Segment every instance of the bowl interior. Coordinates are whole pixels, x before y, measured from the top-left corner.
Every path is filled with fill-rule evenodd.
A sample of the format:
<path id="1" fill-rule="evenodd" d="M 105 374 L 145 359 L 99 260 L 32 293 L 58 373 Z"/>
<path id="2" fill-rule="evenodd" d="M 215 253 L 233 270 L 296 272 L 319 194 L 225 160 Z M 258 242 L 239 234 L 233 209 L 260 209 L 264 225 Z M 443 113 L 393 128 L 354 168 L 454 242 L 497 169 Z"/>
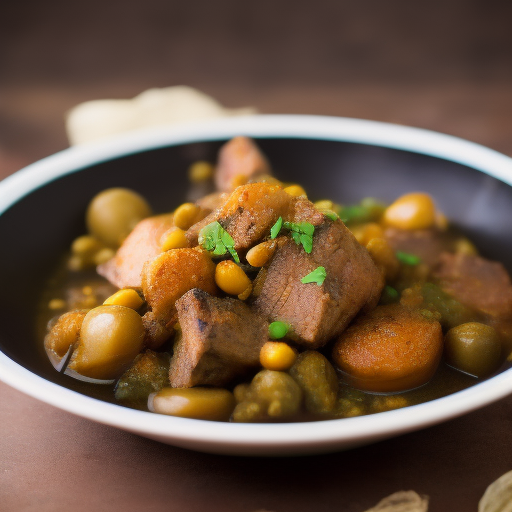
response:
<path id="1" fill-rule="evenodd" d="M 2 292 L 0 298 L 0 350 L 25 368 L 53 382 L 69 387 L 70 379 L 55 372 L 44 354 L 41 339 L 37 339 L 34 320 L 36 303 L 41 290 L 58 260 L 75 237 L 85 232 L 84 215 L 87 204 L 96 193 L 106 188 L 121 186 L 135 189 L 148 199 L 157 213 L 172 210 L 184 200 L 188 185 L 186 172 L 189 165 L 198 159 L 214 162 L 219 148 L 224 141 L 183 144 L 145 151 L 102 162 L 63 176 L 28 194 L 0 215 L 0 238 L 3 242 L 0 258 Z M 352 203 L 370 195 L 388 202 L 408 191 L 424 191 L 432 194 L 441 210 L 474 241 L 484 256 L 503 262 L 508 270 L 512 272 L 512 187 L 475 169 L 439 158 L 406 151 L 355 143 L 297 138 L 260 138 L 258 143 L 269 159 L 278 177 L 284 181 L 302 183 L 311 199 L 331 198 L 342 203 Z"/>

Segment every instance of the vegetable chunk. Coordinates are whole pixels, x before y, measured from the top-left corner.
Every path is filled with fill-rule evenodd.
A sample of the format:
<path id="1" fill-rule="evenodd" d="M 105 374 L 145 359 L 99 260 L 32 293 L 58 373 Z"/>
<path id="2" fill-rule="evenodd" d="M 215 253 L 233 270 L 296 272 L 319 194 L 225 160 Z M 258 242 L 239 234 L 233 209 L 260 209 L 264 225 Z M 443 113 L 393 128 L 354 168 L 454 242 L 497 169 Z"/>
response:
<path id="1" fill-rule="evenodd" d="M 361 318 L 341 335 L 334 346 L 332 354 L 333 361 L 343 372 L 348 383 L 359 389 L 376 392 L 391 392 L 412 389 L 428 382 L 435 372 L 440 361 L 443 348 L 443 336 L 441 326 L 438 321 L 426 319 L 418 310 L 411 310 L 397 304 L 378 307 L 370 313 Z"/>
<path id="2" fill-rule="evenodd" d="M 217 287 L 215 283 L 215 265 L 208 254 L 200 248 L 185 248 L 170 250 L 158 256 L 144 265 L 142 275 L 142 289 L 147 302 L 152 309 L 154 316 L 167 326 L 171 326 L 175 323 L 177 316 L 175 305 L 176 301 L 189 290 L 196 288 L 204 290 L 211 294 L 217 294 Z"/>

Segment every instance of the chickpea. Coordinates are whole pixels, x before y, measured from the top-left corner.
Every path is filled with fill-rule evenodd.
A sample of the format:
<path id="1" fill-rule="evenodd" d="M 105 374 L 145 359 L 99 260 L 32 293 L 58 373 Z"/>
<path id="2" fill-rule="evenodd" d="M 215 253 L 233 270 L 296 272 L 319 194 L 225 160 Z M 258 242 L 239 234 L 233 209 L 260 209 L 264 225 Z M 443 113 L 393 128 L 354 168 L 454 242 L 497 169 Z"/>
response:
<path id="1" fill-rule="evenodd" d="M 297 197 L 302 196 L 307 197 L 307 195 L 304 189 L 299 185 L 291 185 L 289 186 L 284 188 L 285 193 L 286 192 L 293 197 Z"/>
<path id="2" fill-rule="evenodd" d="M 383 238 L 373 238 L 367 243 L 366 248 L 375 264 L 382 272 L 387 281 L 391 281 L 395 279 L 400 269 L 400 264 L 395 254 L 388 241 Z"/>
<path id="3" fill-rule="evenodd" d="M 235 398 L 231 392 L 225 389 L 217 388 L 203 388 L 199 387 L 191 388 L 174 388 L 166 387 L 156 393 L 149 394 L 148 403 L 148 407 L 151 412 L 187 418 L 199 419 L 215 421 L 228 421 L 233 410 L 236 404 Z"/>
<path id="4" fill-rule="evenodd" d="M 114 306 L 100 306 L 89 311 L 83 320 L 81 327 L 79 342 L 66 371 L 68 375 L 76 376 L 73 372 L 79 375 L 93 379 L 108 380 L 117 378 L 124 372 L 143 347 L 144 329 L 140 315 L 132 309 L 122 306 L 112 305 Z"/>
<path id="5" fill-rule="evenodd" d="M 140 295 L 133 289 L 127 288 L 118 291 L 106 299 L 103 304 L 106 305 L 114 305 L 127 307 L 136 310 L 140 308 L 144 302 Z"/>
<path id="6" fill-rule="evenodd" d="M 384 233 L 382 228 L 379 224 L 372 222 L 356 226 L 350 228 L 356 239 L 361 245 L 366 246 L 372 239 L 377 238 L 384 238 Z"/>
<path id="7" fill-rule="evenodd" d="M 243 270 L 231 260 L 226 260 L 221 262 L 216 266 L 215 273 L 215 281 L 218 287 L 230 295 L 239 295 L 244 293 L 251 284 L 250 280 Z"/>
<path id="8" fill-rule="evenodd" d="M 192 203 L 184 203 L 178 207 L 175 211 L 173 220 L 176 227 L 183 230 L 187 230 L 194 224 L 200 221 L 205 216 L 203 210 L 198 206 Z"/>
<path id="9" fill-rule="evenodd" d="M 385 210 L 383 217 L 384 224 L 400 229 L 407 230 L 415 230 L 431 228 L 436 225 L 437 214 L 435 205 L 430 195 L 423 193 L 409 193 L 400 197 Z"/>
<path id="10" fill-rule="evenodd" d="M 485 377 L 491 374 L 498 368 L 501 358 L 501 343 L 498 334 L 494 328 L 478 322 L 469 322 L 450 329 L 447 333 L 445 339 L 445 357 L 448 364 L 462 371 L 477 377 Z"/>
<path id="11" fill-rule="evenodd" d="M 260 351 L 260 362 L 263 367 L 269 370 L 281 371 L 285 371 L 292 367 L 297 357 L 297 352 L 286 343 L 282 342 L 269 341 L 263 345 Z"/>
<path id="12" fill-rule="evenodd" d="M 163 252 L 173 249 L 181 248 L 185 248 L 189 246 L 189 243 L 185 235 L 185 230 L 178 228 L 172 228 L 162 236 L 162 243 L 161 247 Z"/>
<path id="13" fill-rule="evenodd" d="M 277 246 L 276 240 L 270 240 L 256 245 L 249 250 L 246 255 L 246 259 L 249 264 L 254 267 L 261 267 L 265 265 L 270 259 L 273 255 Z"/>
<path id="14" fill-rule="evenodd" d="M 89 232 L 100 241 L 111 247 L 118 247 L 133 229 L 139 221 L 151 215 L 151 209 L 143 197 L 131 190 L 122 188 L 114 188 L 103 191 L 95 196 L 89 205 L 86 214 L 86 221 Z"/>
<path id="15" fill-rule="evenodd" d="M 191 165 L 188 171 L 188 175 L 190 180 L 194 183 L 198 183 L 206 181 L 212 178 L 213 174 L 213 166 L 209 162 L 203 161 L 197 161 Z"/>

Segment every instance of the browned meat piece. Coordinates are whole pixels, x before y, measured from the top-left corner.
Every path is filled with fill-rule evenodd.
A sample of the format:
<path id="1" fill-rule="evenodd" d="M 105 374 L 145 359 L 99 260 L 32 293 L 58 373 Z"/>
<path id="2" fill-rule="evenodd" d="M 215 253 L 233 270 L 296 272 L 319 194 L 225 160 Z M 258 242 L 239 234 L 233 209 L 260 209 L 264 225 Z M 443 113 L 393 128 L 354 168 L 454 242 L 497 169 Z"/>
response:
<path id="1" fill-rule="evenodd" d="M 202 197 L 194 203 L 204 210 L 209 210 L 210 212 L 215 210 L 219 207 L 222 206 L 229 196 L 229 194 L 225 193 L 215 192 Z"/>
<path id="2" fill-rule="evenodd" d="M 263 318 L 240 300 L 229 298 L 216 298 L 201 290 L 193 289 L 181 297 L 176 303 L 182 335 L 176 344 L 169 374 L 171 387 L 189 387 L 201 385 L 223 386 L 259 367 L 259 355 L 261 347 L 268 339 L 268 324 Z"/>
<path id="3" fill-rule="evenodd" d="M 272 174 L 269 163 L 253 141 L 246 137 L 240 136 L 234 138 L 221 147 L 219 154 L 218 161 L 215 173 L 215 183 L 218 190 L 231 192 L 234 188 L 234 178 L 239 175 L 249 178 L 261 174 Z"/>
<path id="4" fill-rule="evenodd" d="M 316 208 L 312 202 L 303 197 L 293 197 L 289 209 L 284 218 L 285 221 L 297 223 L 304 222 L 308 222 L 316 226 L 322 224 L 326 217 L 318 210 Z"/>
<path id="5" fill-rule="evenodd" d="M 223 205 L 197 224 L 193 225 L 187 232 L 187 238 L 192 245 L 196 245 L 199 232 L 203 227 L 217 220 L 233 238 L 236 250 L 249 248 L 269 233 L 272 226 L 280 216 L 285 216 L 290 208 L 293 198 L 283 190 L 280 186 L 270 185 L 266 183 L 253 183 L 238 187 L 231 195 Z"/>
<path id="6" fill-rule="evenodd" d="M 167 230 L 173 226 L 173 214 L 165 214 L 148 218 L 139 222 L 130 234 L 125 240 L 112 259 L 105 263 L 98 266 L 97 269 L 98 273 L 110 281 L 111 283 L 120 288 L 131 287 L 141 287 L 141 273 L 144 263 L 162 253 L 160 240 L 162 236 Z"/>
<path id="7" fill-rule="evenodd" d="M 433 266 L 438 260 L 441 254 L 446 251 L 452 251 L 454 248 L 454 237 L 447 232 L 435 228 L 420 230 L 402 230 L 395 228 L 387 228 L 385 231 L 385 237 L 395 251 L 401 251 L 416 255 L 428 266 Z"/>
<path id="8" fill-rule="evenodd" d="M 208 254 L 200 248 L 184 248 L 170 250 L 161 254 L 144 265 L 142 273 L 142 288 L 144 296 L 153 313 L 155 318 L 169 328 L 173 326 L 176 320 L 176 312 L 175 303 L 184 293 L 193 288 L 199 288 L 216 295 L 217 289 L 214 278 L 215 270 L 215 265 Z"/>
<path id="9" fill-rule="evenodd" d="M 490 261 L 475 255 L 443 253 L 440 258 L 439 263 L 432 273 L 434 277 L 445 292 L 454 297 L 460 302 L 468 307 L 484 313 L 492 317 L 512 317 L 512 284 L 508 273 L 501 263 Z"/>
<path id="10" fill-rule="evenodd" d="M 290 335 L 296 342 L 311 348 L 321 347 L 344 330 L 348 324 L 360 310 L 367 311 L 376 306 L 384 284 L 381 274 L 373 262 L 365 248 L 360 245 L 341 221 L 333 222 L 329 221 L 315 230 L 312 253 L 308 254 L 291 239 L 283 237 L 279 239 L 280 244 L 273 258 L 254 306 L 272 321 L 282 321 L 291 325 Z M 321 287 L 314 283 L 302 284 L 301 279 L 319 266 L 324 266 L 327 275 Z"/>

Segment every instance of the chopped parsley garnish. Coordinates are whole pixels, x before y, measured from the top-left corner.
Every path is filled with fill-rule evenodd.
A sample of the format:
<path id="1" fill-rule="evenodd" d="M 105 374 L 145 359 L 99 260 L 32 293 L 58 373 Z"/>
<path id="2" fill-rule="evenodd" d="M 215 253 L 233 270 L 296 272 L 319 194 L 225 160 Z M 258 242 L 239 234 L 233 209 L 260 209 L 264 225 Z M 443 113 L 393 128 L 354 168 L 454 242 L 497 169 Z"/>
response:
<path id="1" fill-rule="evenodd" d="M 275 239 L 279 233 L 281 229 L 283 222 L 283 220 L 281 216 L 280 216 L 274 225 L 272 226 L 271 231 L 271 239 Z"/>
<path id="2" fill-rule="evenodd" d="M 279 321 L 275 321 L 270 324 L 268 328 L 270 339 L 280 339 L 284 337 L 288 333 L 289 329 L 289 325 L 283 322 Z"/>
<path id="3" fill-rule="evenodd" d="M 415 266 L 421 263 L 421 259 L 417 256 L 412 254 L 401 251 L 398 251 L 395 253 L 398 260 L 402 263 L 406 265 L 413 266 Z"/>
<path id="4" fill-rule="evenodd" d="M 284 227 L 289 230 L 292 238 L 297 245 L 303 244 L 302 245 L 306 253 L 311 253 L 312 249 L 313 240 L 313 236 L 315 228 L 313 225 L 307 222 L 294 223 L 290 222 L 284 222 Z"/>
<path id="5" fill-rule="evenodd" d="M 323 215 L 330 219 L 330 220 L 335 221 L 340 218 L 337 213 L 332 210 L 324 210 L 322 211 Z"/>
<path id="6" fill-rule="evenodd" d="M 322 285 L 326 277 L 326 269 L 322 266 L 320 266 L 305 276 L 301 279 L 301 283 L 306 284 L 311 283 L 315 283 L 319 286 Z"/>
<path id="7" fill-rule="evenodd" d="M 199 234 L 198 241 L 203 248 L 217 256 L 223 255 L 229 252 L 237 264 L 240 263 L 239 257 L 234 247 L 234 240 L 218 221 L 215 221 L 202 228 Z"/>
<path id="8" fill-rule="evenodd" d="M 394 288 L 392 286 L 386 285 L 383 290 L 380 299 L 380 304 L 390 304 L 394 303 L 398 300 L 400 295 L 398 291 Z"/>

